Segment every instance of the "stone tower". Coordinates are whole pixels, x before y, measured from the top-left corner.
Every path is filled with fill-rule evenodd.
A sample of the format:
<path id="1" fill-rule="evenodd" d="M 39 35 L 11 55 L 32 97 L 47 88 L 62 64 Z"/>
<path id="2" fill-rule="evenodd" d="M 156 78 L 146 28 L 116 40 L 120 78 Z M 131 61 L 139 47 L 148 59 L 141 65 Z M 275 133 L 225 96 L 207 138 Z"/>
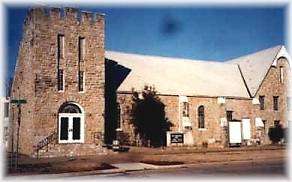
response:
<path id="1" fill-rule="evenodd" d="M 101 146 L 103 142 L 104 128 L 104 86 L 105 82 L 104 63 L 104 15 L 96 14 L 89 12 L 81 12 L 72 8 L 34 8 L 29 11 L 24 23 L 23 36 L 19 49 L 18 58 L 13 82 L 11 99 L 26 99 L 28 103 L 21 105 L 19 136 L 19 152 L 23 154 L 45 156 L 87 155 L 94 154 L 101 151 Z M 14 151 L 16 146 L 17 130 L 17 120 L 20 111 L 14 106 L 11 110 L 13 125 L 12 129 L 13 135 Z"/>

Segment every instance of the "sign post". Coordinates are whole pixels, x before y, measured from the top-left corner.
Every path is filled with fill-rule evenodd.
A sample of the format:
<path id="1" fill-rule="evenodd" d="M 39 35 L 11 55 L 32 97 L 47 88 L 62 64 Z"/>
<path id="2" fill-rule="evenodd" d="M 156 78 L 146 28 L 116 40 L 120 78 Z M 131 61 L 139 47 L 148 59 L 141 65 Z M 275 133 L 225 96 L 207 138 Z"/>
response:
<path id="1" fill-rule="evenodd" d="M 18 117 L 17 124 L 18 122 L 17 133 L 17 138 L 16 151 L 16 155 L 15 168 L 18 169 L 18 160 L 19 144 L 19 134 L 21 119 L 21 106 L 22 104 L 26 104 L 28 102 L 24 99 L 12 99 L 11 102 L 11 104 L 15 104 L 17 106 L 18 110 Z M 14 151 L 11 152 L 14 153 Z"/>

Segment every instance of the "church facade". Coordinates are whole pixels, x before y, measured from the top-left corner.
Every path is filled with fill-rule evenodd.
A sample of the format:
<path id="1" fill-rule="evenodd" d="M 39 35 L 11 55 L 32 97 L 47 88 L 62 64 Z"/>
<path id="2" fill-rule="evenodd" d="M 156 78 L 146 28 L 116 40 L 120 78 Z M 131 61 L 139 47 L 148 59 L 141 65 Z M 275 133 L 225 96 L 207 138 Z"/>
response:
<path id="1" fill-rule="evenodd" d="M 145 86 L 153 86 L 157 90 L 157 95 L 164 106 L 165 116 L 172 125 L 165 134 L 165 145 L 169 147 L 182 146 L 190 146 L 227 147 L 231 144 L 242 145 L 267 144 L 271 142 L 268 137 L 268 128 L 277 125 L 287 127 L 288 121 L 286 112 L 288 103 L 287 92 L 289 65 L 290 58 L 284 46 L 277 46 L 229 61 L 223 62 L 214 62 L 140 55 L 109 51 L 105 51 L 104 40 L 105 36 L 104 31 L 105 22 L 104 15 L 87 12 L 81 12 L 72 8 L 61 9 L 57 8 L 34 8 L 29 11 L 24 23 L 22 39 L 20 45 L 11 94 L 11 99 L 26 99 L 26 104 L 21 105 L 20 109 L 14 105 L 10 106 L 11 134 L 15 146 L 19 126 L 19 152 L 31 156 L 47 157 L 77 155 L 91 155 L 107 152 L 105 145 L 110 145 L 114 140 L 118 140 L 122 145 L 141 146 L 133 121 L 133 92 L 141 94 Z"/>

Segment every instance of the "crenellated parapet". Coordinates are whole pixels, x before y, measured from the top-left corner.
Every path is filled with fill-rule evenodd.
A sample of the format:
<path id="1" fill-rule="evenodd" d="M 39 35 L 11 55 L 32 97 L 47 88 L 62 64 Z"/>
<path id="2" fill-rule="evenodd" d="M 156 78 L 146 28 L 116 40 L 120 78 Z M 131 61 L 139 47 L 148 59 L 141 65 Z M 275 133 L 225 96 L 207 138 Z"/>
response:
<path id="1" fill-rule="evenodd" d="M 79 9 L 66 7 L 65 8 L 47 7 L 33 7 L 35 8 L 31 8 L 28 12 L 28 15 L 25 21 L 25 25 L 27 25 L 30 21 L 34 20 L 35 21 L 44 21 L 48 20 L 53 21 L 67 21 L 74 22 L 79 25 L 85 24 L 88 25 L 94 25 L 100 23 L 104 18 L 104 14 L 97 13 L 84 11 L 80 11 Z"/>

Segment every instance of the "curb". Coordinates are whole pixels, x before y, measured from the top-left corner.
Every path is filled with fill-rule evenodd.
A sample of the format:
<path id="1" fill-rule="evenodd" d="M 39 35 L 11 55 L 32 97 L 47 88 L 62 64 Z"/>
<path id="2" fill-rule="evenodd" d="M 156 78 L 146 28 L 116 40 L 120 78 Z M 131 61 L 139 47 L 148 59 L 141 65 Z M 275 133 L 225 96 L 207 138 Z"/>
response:
<path id="1" fill-rule="evenodd" d="M 287 146 L 271 146 L 267 147 L 251 147 L 233 148 L 211 149 L 204 149 L 206 150 L 200 149 L 188 149 L 185 151 L 178 151 L 174 150 L 172 151 L 168 151 L 150 152 L 145 154 L 154 155 L 165 155 L 186 154 L 190 154 L 195 153 L 193 154 L 198 154 L 203 153 L 201 154 L 208 153 L 219 153 L 238 152 L 254 151 L 271 150 L 286 150 L 287 148 Z M 133 154 L 138 154 L 142 152 L 140 152 L 134 151 Z"/>
<path id="2" fill-rule="evenodd" d="M 60 173 L 44 174 L 34 174 L 16 175 L 10 175 L 5 177 L 10 178 L 19 177 L 24 178 L 30 178 L 45 177 L 50 178 L 67 177 L 81 176 L 92 175 L 96 175 L 111 174 L 122 173 L 126 172 L 125 170 L 121 169 L 108 169 L 106 170 L 95 170 L 91 171 L 73 172 Z"/>
<path id="3" fill-rule="evenodd" d="M 253 162 L 270 161 L 276 161 L 280 159 L 264 159 L 256 160 L 256 161 L 252 159 L 247 159 L 245 160 L 238 160 L 222 161 L 208 161 L 197 163 L 182 164 L 178 165 L 166 165 L 162 166 L 147 164 L 148 165 L 154 167 L 151 169 L 165 169 L 180 168 L 184 168 L 193 167 L 201 165 L 206 165 L 221 164 L 238 163 L 243 162 L 241 163 L 248 162 Z"/>

